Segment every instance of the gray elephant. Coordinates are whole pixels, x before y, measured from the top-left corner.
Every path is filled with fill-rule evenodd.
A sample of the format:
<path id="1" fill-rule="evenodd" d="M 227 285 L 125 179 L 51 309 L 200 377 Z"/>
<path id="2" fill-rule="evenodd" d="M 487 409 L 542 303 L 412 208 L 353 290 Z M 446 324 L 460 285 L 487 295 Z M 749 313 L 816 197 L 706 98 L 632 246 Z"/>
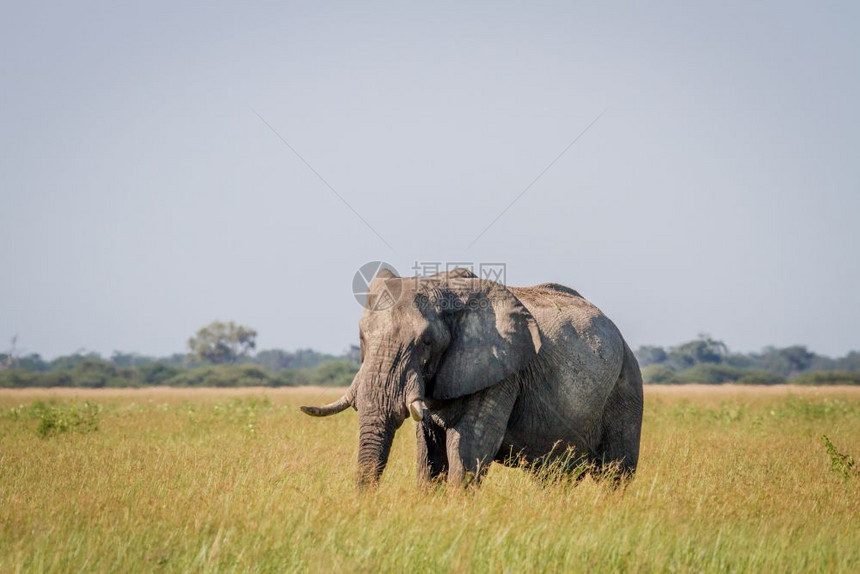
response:
<path id="1" fill-rule="evenodd" d="M 371 283 L 366 309 L 360 321 L 361 367 L 351 385 L 341 399 L 322 407 L 302 407 L 303 412 L 315 416 L 329 416 L 352 406 L 358 411 L 360 427 L 358 460 L 360 485 L 377 482 L 386 465 L 395 432 L 410 415 L 417 423 L 418 480 L 448 479 L 449 483 L 462 484 L 478 481 L 493 461 L 534 467 L 573 452 L 597 466 L 613 462 L 623 475 L 633 475 L 638 461 L 643 404 L 642 381 L 638 363 L 616 327 L 601 311 L 572 289 L 551 282 L 519 289 L 479 278 L 465 269 L 426 277 L 401 278 L 387 270 L 381 270 Z M 379 305 L 380 299 L 395 293 L 401 294 L 394 305 Z"/>

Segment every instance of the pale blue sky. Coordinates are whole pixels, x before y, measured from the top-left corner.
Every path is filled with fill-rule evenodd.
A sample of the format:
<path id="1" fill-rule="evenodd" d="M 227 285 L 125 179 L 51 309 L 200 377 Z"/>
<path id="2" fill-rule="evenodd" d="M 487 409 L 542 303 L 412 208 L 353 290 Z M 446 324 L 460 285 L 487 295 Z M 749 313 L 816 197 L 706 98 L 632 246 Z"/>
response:
<path id="1" fill-rule="evenodd" d="M 211 319 L 236 320 L 259 330 L 259 347 L 308 347 L 337 353 L 356 341 L 360 308 L 351 295 L 352 274 L 364 262 L 382 259 L 407 273 L 415 261 L 505 261 L 509 284 L 522 285 L 552 280 L 575 287 L 610 315 L 632 343 L 676 344 L 706 331 L 739 351 L 801 343 L 831 356 L 860 348 L 860 133 L 860 5 L 852 3 L 745 2 L 703 6 L 550 2 L 544 3 L 267 3 L 262 5 L 156 2 L 135 9 L 104 3 L 3 3 L 0 34 L 0 350 L 17 332 L 20 348 L 53 356 L 83 348 L 108 354 L 114 350 L 161 354 L 182 351 L 189 335 Z M 467 244 L 604 109 L 606 114 L 472 247 Z M 263 116 L 395 249 L 390 250 L 258 119 Z"/>

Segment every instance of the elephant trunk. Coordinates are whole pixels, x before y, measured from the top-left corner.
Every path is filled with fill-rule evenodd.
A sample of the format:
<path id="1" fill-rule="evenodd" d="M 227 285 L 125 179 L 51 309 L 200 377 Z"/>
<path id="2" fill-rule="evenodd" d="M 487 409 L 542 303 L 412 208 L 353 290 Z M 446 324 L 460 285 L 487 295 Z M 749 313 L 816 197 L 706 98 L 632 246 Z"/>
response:
<path id="1" fill-rule="evenodd" d="M 381 419 L 377 416 L 369 415 L 360 415 L 360 428 L 358 458 L 359 486 L 372 486 L 377 483 L 387 464 L 395 432 L 399 425 L 390 418 Z"/>
<path id="2" fill-rule="evenodd" d="M 359 486 L 370 486 L 378 481 L 387 463 L 395 432 L 409 415 L 420 422 L 426 415 L 424 372 L 415 361 L 408 348 L 403 346 L 392 348 L 382 346 L 379 352 L 362 364 L 352 383 L 343 396 L 335 402 L 320 407 L 302 406 L 301 411 L 312 416 L 328 416 L 342 411 L 351 406 L 355 407 L 359 414 L 360 432 L 358 458 Z"/>
<path id="3" fill-rule="evenodd" d="M 386 349 L 364 364 L 363 379 L 359 384 L 355 403 L 358 409 L 360 429 L 358 459 L 360 485 L 370 485 L 378 481 L 387 463 L 395 433 L 409 415 L 420 421 L 426 412 L 423 378 L 411 364 L 412 359 L 403 347 L 390 351 Z"/>

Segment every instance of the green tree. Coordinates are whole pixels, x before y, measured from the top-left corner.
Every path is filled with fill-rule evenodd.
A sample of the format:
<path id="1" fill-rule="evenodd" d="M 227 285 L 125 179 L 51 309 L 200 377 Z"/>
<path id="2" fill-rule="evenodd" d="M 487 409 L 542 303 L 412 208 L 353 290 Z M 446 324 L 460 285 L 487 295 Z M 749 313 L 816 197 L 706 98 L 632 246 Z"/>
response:
<path id="1" fill-rule="evenodd" d="M 805 370 L 810 366 L 816 355 L 808 350 L 806 346 L 796 345 L 781 349 L 778 351 L 780 355 L 786 362 L 789 366 L 789 376 L 793 376 Z"/>
<path id="2" fill-rule="evenodd" d="M 258 352 L 255 358 L 255 362 L 263 367 L 268 371 L 273 372 L 278 372 L 282 370 L 291 368 L 294 361 L 294 354 L 284 350 L 278 349 L 271 349 Z"/>
<path id="3" fill-rule="evenodd" d="M 98 353 L 94 352 L 83 354 L 82 351 L 78 351 L 71 355 L 59 356 L 48 363 L 47 367 L 49 371 L 70 371 L 79 363 L 89 360 L 94 360 L 98 361 L 102 360 L 101 356 Z"/>
<path id="4" fill-rule="evenodd" d="M 47 364 L 38 353 L 32 353 L 22 356 L 14 356 L 10 354 L 0 354 L 0 369 L 5 368 L 14 368 L 34 372 L 38 372 L 47 370 Z"/>
<path id="5" fill-rule="evenodd" d="M 856 351 L 852 351 L 843 357 L 835 360 L 837 370 L 842 370 L 851 372 L 860 373 L 860 352 Z"/>
<path id="6" fill-rule="evenodd" d="M 238 325 L 231 321 L 227 323 L 216 321 L 198 330 L 196 336 L 189 339 L 188 346 L 192 354 L 202 360 L 217 364 L 228 363 L 234 363 L 240 357 L 244 356 L 256 347 L 256 340 L 257 332 L 249 327 Z"/>
<path id="7" fill-rule="evenodd" d="M 159 385 L 181 373 L 182 369 L 178 367 L 165 364 L 158 362 L 151 362 L 136 368 L 139 382 L 148 385 Z"/>
<path id="8" fill-rule="evenodd" d="M 644 383 L 648 384 L 657 383 L 671 383 L 675 382 L 674 376 L 675 374 L 672 370 L 665 366 L 660 364 L 653 364 L 642 367 L 641 372 Z"/>
<path id="9" fill-rule="evenodd" d="M 670 349 L 665 362 L 668 366 L 676 370 L 681 370 L 705 363 L 719 364 L 728 354 L 728 349 L 722 341 L 716 340 L 705 334 L 701 334 L 698 339 L 680 345 Z"/>
<path id="10" fill-rule="evenodd" d="M 352 381 L 358 370 L 358 365 L 345 360 L 339 360 L 321 364 L 308 372 L 310 383 L 315 385 L 330 386 L 348 386 Z"/>
<path id="11" fill-rule="evenodd" d="M 635 354 L 641 367 L 645 367 L 651 365 L 656 365 L 664 363 L 667 359 L 667 355 L 666 350 L 659 346 L 644 345 L 639 347 Z"/>
<path id="12" fill-rule="evenodd" d="M 145 356 L 137 353 L 126 353 L 119 351 L 114 351 L 110 359 L 111 363 L 118 367 L 139 367 L 154 362 L 154 358 Z"/>
<path id="13" fill-rule="evenodd" d="M 73 385 L 79 387 L 97 388 L 106 387 L 121 387 L 128 386 L 134 382 L 134 370 L 126 368 L 120 368 L 110 362 L 90 357 L 79 361 L 70 371 Z"/>

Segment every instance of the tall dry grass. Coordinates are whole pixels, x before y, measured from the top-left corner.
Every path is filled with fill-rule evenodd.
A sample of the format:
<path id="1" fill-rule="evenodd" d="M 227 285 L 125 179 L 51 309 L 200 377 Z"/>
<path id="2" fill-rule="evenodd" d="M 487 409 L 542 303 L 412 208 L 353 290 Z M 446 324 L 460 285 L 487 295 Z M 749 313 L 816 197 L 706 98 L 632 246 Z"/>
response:
<path id="1" fill-rule="evenodd" d="M 0 393 L 0 571 L 272 571 L 444 571 L 860 571 L 860 478 L 835 473 L 820 436 L 825 433 L 840 451 L 860 459 L 860 392 L 856 389 L 764 389 L 685 387 L 647 390 L 640 472 L 625 491 L 586 479 L 578 484 L 542 482 L 521 471 L 494 466 L 480 490 L 464 492 L 419 489 L 415 486 L 413 425 L 408 421 L 398 435 L 386 473 L 377 493 L 357 493 L 354 483 L 357 424 L 353 411 L 323 421 L 301 415 L 295 404 L 334 396 L 316 389 L 279 391 L 247 390 L 198 391 L 176 390 Z M 40 432 L 46 416 L 55 426 Z"/>

